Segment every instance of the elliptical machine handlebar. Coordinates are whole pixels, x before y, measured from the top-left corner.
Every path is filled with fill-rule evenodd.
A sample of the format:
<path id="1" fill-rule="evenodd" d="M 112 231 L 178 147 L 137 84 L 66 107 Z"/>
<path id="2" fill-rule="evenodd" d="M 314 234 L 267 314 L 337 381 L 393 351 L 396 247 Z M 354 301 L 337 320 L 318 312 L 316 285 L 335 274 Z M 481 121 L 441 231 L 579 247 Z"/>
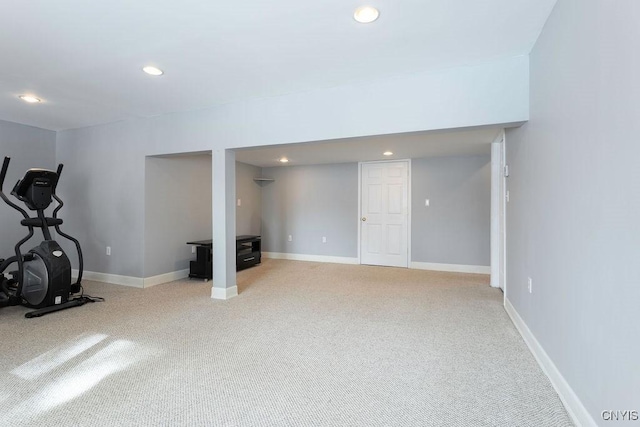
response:
<path id="1" fill-rule="evenodd" d="M 29 219 L 29 216 L 27 212 L 19 206 L 11 201 L 5 194 L 3 190 L 4 180 L 5 182 L 6 175 L 11 158 L 7 156 L 4 159 L 2 169 L 0 173 L 0 196 L 6 204 L 19 211 L 23 215 L 25 219 Z"/>
<path id="2" fill-rule="evenodd" d="M 59 181 L 63 167 L 63 163 L 59 163 L 58 167 L 56 172 L 58 176 L 58 181 L 56 181 L 52 189 L 52 196 L 56 201 L 59 205 L 54 209 L 53 214 L 52 213 L 53 218 L 57 218 L 57 214 L 58 212 L 64 205 L 63 201 L 59 198 L 56 194 L 57 185 Z M 78 247 L 79 249 L 79 244 Z"/>
<path id="3" fill-rule="evenodd" d="M 0 192 L 2 192 L 4 182 L 9 164 L 10 160 L 10 157 L 5 157 L 4 160 L 1 172 L 0 173 Z"/>
<path id="4" fill-rule="evenodd" d="M 65 233 L 61 230 L 59 225 L 55 225 L 55 228 L 58 234 L 73 242 L 76 248 L 78 256 L 78 265 L 79 263 L 78 275 L 76 283 L 72 285 L 72 293 L 79 292 L 81 288 L 81 284 L 83 273 L 83 259 L 82 250 L 79 241 L 73 237 Z M 56 172 L 58 176 L 58 181 L 56 181 L 52 189 L 52 197 L 57 201 L 58 205 L 54 210 L 52 214 L 53 218 L 57 218 L 58 211 L 64 206 L 64 202 L 57 196 L 56 191 L 60 176 L 63 169 L 63 165 L 61 162 L 58 167 Z"/>

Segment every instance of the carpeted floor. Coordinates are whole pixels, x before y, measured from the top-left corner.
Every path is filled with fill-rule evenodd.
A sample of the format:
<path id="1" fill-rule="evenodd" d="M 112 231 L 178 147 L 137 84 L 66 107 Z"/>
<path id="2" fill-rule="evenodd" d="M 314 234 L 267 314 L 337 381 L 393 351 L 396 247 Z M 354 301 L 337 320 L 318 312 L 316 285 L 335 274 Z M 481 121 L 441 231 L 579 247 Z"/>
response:
<path id="1" fill-rule="evenodd" d="M 502 308 L 502 292 L 489 287 L 487 276 L 372 267 L 275 260 L 266 260 L 263 265 L 238 273 L 239 297 L 224 302 L 209 299 L 211 282 L 183 280 L 143 290 L 86 281 L 86 293 L 106 297 L 106 301 L 33 319 L 24 319 L 25 307 L 0 309 L 1 362 L 0 367 L 0 425 L 5 426 L 174 426 L 255 426 L 565 426 L 572 425 L 558 397 Z"/>

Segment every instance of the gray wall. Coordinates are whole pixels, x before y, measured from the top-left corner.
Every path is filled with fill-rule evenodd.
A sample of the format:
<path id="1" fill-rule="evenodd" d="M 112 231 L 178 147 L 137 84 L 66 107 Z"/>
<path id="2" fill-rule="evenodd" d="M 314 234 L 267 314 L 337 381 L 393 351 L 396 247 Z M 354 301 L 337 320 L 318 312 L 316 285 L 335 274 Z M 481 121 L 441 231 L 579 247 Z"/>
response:
<path id="1" fill-rule="evenodd" d="M 262 225 L 263 251 L 301 254 L 352 257 L 357 257 L 358 179 L 358 163 L 329 165 L 276 167 L 263 169 L 263 175 L 276 181 L 264 184 L 263 191 Z M 293 241 L 287 242 L 288 235 L 292 235 Z M 327 243 L 322 243 L 322 236 L 327 237 Z"/>
<path id="2" fill-rule="evenodd" d="M 262 196 L 261 185 L 252 179 L 262 175 L 262 169 L 258 167 L 239 162 L 236 162 L 236 199 L 241 199 L 241 206 L 236 206 L 236 235 L 261 235 L 261 214 Z"/>
<path id="3" fill-rule="evenodd" d="M 65 201 L 65 224 L 69 233 L 78 239 L 82 246 L 86 270 L 91 271 L 137 277 L 143 277 L 144 253 L 144 175 L 146 150 L 145 143 L 148 139 L 148 121 L 128 121 L 74 131 L 57 132 L 56 158 L 65 164 L 65 177 L 59 185 L 59 192 Z M 112 246 L 112 256 L 105 256 L 105 246 Z"/>
<path id="4" fill-rule="evenodd" d="M 276 179 L 273 183 L 263 184 L 263 243 L 265 251 L 314 255 L 357 257 L 358 233 L 358 165 L 354 163 L 328 165 L 263 168 L 263 176 Z M 412 261 L 422 262 L 489 266 L 490 259 L 490 156 L 474 156 L 470 157 L 449 157 L 412 160 Z M 430 207 L 426 208 L 423 201 L 430 198 Z M 327 236 L 327 244 L 321 243 L 322 236 Z M 293 242 L 286 241 L 289 234 L 293 236 Z"/>
<path id="5" fill-rule="evenodd" d="M 83 245 L 87 270 L 143 278 L 144 252 L 144 178 L 145 156 L 189 152 L 210 151 L 222 153 L 221 149 L 313 141 L 350 137 L 520 122 L 528 119 L 528 57 L 516 57 L 473 66 L 434 71 L 283 96 L 249 100 L 215 107 L 200 111 L 171 114 L 58 132 L 56 139 L 56 159 L 65 163 L 67 176 L 60 191 L 65 193 L 69 202 L 67 220 Z M 105 257 L 106 245 L 112 246 L 112 256 Z M 459 93 L 465 93 L 465 103 L 459 103 Z"/>
<path id="6" fill-rule="evenodd" d="M 147 157 L 145 167 L 145 264 L 144 276 L 148 277 L 189 268 L 189 261 L 195 258 L 187 241 L 212 239 L 212 160 L 209 154 L 193 156 L 180 156 L 167 158 Z"/>
<path id="7" fill-rule="evenodd" d="M 471 157 L 445 157 L 412 160 L 412 261 L 420 262 L 490 266 L 490 211 L 491 179 L 490 156 L 473 156 Z M 425 207 L 425 199 L 430 199 L 430 207 Z"/>
<path id="8" fill-rule="evenodd" d="M 0 163 L 6 155 L 12 158 L 4 185 L 4 191 L 14 202 L 18 201 L 14 197 L 9 195 L 16 182 L 23 177 L 26 170 L 30 168 L 42 168 L 55 170 L 57 166 L 55 162 L 55 132 L 4 121 L 0 121 Z M 20 225 L 21 214 L 0 200 L 0 258 L 5 258 L 14 255 L 14 245 L 27 234 L 27 229 Z M 38 244 L 43 240 L 42 234 L 36 230 L 35 236 L 22 246 L 25 251 Z M 70 178 L 64 171 L 61 184 Z M 68 211 L 66 207 L 60 213 L 63 220 Z M 66 223 L 61 229 L 66 230 Z M 24 208 L 22 202 L 17 203 Z"/>
<path id="9" fill-rule="evenodd" d="M 507 153 L 511 176 L 507 180 L 511 200 L 507 207 L 508 246 L 507 263 L 507 297 L 595 420 L 604 424 L 599 413 L 604 410 L 638 410 L 640 399 L 640 262 L 640 169 L 637 164 L 640 157 L 640 87 L 638 80 L 640 42 L 639 9 L 636 1 L 559 0 L 531 55 L 531 122 L 507 133 Z M 533 293 L 527 291 L 527 276 L 533 279 Z"/>

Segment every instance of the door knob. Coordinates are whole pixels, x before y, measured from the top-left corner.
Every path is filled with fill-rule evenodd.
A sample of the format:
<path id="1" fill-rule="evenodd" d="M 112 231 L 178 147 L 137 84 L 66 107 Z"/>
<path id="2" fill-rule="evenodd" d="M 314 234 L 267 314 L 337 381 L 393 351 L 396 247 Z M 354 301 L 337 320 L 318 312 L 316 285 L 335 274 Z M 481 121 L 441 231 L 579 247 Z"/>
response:
<path id="1" fill-rule="evenodd" d="M 361 221 L 365 222 L 366 221 L 366 217 L 362 217 L 361 220 Z"/>

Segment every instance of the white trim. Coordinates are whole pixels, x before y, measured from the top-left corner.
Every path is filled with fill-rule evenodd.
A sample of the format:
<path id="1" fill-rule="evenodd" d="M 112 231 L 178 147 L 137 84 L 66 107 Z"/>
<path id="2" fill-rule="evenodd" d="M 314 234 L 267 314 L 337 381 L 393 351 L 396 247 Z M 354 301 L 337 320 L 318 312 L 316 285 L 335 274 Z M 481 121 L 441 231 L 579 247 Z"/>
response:
<path id="1" fill-rule="evenodd" d="M 305 261 L 327 263 L 347 264 L 354 265 L 360 264 L 359 258 L 331 256 L 287 253 L 262 252 L 262 257 L 273 259 L 280 259 L 300 261 Z"/>
<path id="2" fill-rule="evenodd" d="M 144 278 L 143 283 L 143 288 L 148 288 L 153 286 L 170 282 L 182 279 L 187 278 L 189 274 L 189 269 L 184 269 L 182 270 L 176 271 L 158 275 Z"/>
<path id="3" fill-rule="evenodd" d="M 506 226 L 507 218 L 507 207 L 506 194 L 507 182 L 505 173 L 502 172 L 500 184 L 501 188 L 500 213 L 500 262 L 501 266 L 499 286 L 503 291 L 505 299 L 507 295 L 507 246 L 506 248 L 507 230 Z M 502 131 L 501 160 L 501 169 L 503 172 L 506 165 L 506 133 L 504 129 Z"/>
<path id="4" fill-rule="evenodd" d="M 133 287 L 140 288 L 144 288 L 144 279 L 142 278 L 103 273 L 88 271 L 83 271 L 83 279 L 91 280 L 96 281 L 113 284 Z M 77 277 L 79 271 L 74 269 L 72 272 L 72 277 Z"/>
<path id="5" fill-rule="evenodd" d="M 411 264 L 412 254 L 412 238 L 411 240 L 412 232 L 412 172 L 412 159 L 407 159 L 408 166 L 407 187 L 407 207 L 408 211 L 407 224 L 408 228 L 407 233 L 407 268 L 409 268 Z"/>
<path id="6" fill-rule="evenodd" d="M 189 271 L 188 269 L 184 269 L 159 275 L 143 278 L 88 271 L 83 271 L 83 279 L 112 284 L 141 288 L 148 288 L 157 285 L 181 279 L 188 277 Z M 72 276 L 77 279 L 78 270 L 72 269 Z"/>
<path id="7" fill-rule="evenodd" d="M 502 177 L 501 168 L 501 160 L 502 134 L 491 144 L 491 189 L 490 198 L 491 202 L 490 223 L 490 257 L 491 271 L 490 286 L 497 288 L 500 287 L 500 270 L 501 268 L 500 261 L 500 199 L 501 195 L 500 190 L 500 181 Z"/>
<path id="8" fill-rule="evenodd" d="M 361 184 L 362 174 L 362 162 L 358 162 L 358 211 L 357 224 L 358 222 L 357 231 L 357 258 L 358 264 L 361 264 L 361 229 L 362 207 L 362 193 L 361 189 L 362 183 Z"/>
<path id="9" fill-rule="evenodd" d="M 238 294 L 238 290 L 237 286 L 226 288 L 220 288 L 212 287 L 211 298 L 221 300 L 227 300 L 237 296 Z"/>
<path id="10" fill-rule="evenodd" d="M 262 252 L 263 258 L 313 262 L 355 265 L 361 264 L 359 258 L 331 256 L 287 253 Z M 459 264 L 445 264 L 416 262 L 410 262 L 409 268 L 413 269 L 439 271 L 465 273 L 486 274 L 490 274 L 491 270 L 490 266 L 463 265 Z"/>
<path id="11" fill-rule="evenodd" d="M 514 324 L 539 365 L 550 381 L 576 426 L 588 427 L 597 426 L 597 424 L 588 412 L 578 397 L 557 368 L 508 299 L 505 299 L 505 309 Z"/>
<path id="12" fill-rule="evenodd" d="M 424 262 L 410 262 L 410 268 L 413 269 L 426 270 L 450 272 L 464 273 L 485 274 L 489 275 L 491 272 L 491 267 L 489 266 L 468 265 L 456 264 L 428 263 Z"/>

